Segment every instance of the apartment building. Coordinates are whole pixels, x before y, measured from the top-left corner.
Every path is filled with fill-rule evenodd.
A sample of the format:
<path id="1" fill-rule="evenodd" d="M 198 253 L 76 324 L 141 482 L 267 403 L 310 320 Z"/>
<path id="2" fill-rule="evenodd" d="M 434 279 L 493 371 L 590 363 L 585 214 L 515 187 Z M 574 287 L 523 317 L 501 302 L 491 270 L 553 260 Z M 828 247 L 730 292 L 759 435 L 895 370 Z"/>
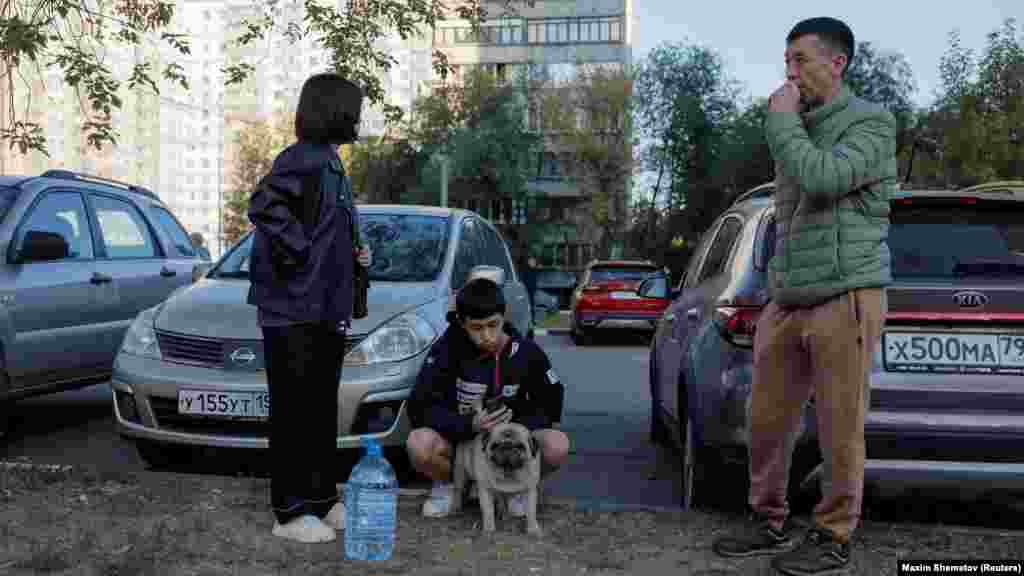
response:
<path id="1" fill-rule="evenodd" d="M 56 67 L 39 69 L 26 62 L 14 79 L 14 93 L 10 94 L 7 82 L 0 83 L 0 113 L 7 121 L 12 103 L 20 120 L 36 123 L 42 130 L 48 155 L 35 151 L 24 154 L 4 143 L 0 148 L 0 174 L 39 174 L 49 169 L 62 168 L 102 175 L 106 177 L 140 183 L 157 190 L 160 147 L 159 118 L 159 98 L 150 90 L 141 88 L 131 89 L 123 85 L 120 92 L 122 107 L 113 111 L 111 121 L 116 131 L 117 145 L 104 144 L 103 150 L 96 150 L 87 140 L 82 124 L 88 119 L 88 102 L 72 88 L 65 85 L 62 72 Z M 147 44 L 140 47 L 112 46 L 106 49 L 103 60 L 116 78 L 127 78 L 137 63 L 160 58 L 155 44 Z"/>
<path id="2" fill-rule="evenodd" d="M 476 33 L 468 22 L 452 19 L 439 23 L 433 32 L 433 46 L 444 51 L 456 70 L 456 79 L 467 70 L 476 66 L 494 73 L 500 80 L 513 78 L 526 71 L 553 79 L 570 80 L 579 64 L 627 68 L 632 62 L 631 36 L 632 0 L 538 0 L 533 7 L 518 5 L 510 12 L 497 5 L 488 5 L 488 19 Z M 557 226 L 546 227 L 544 237 L 531 239 L 531 254 L 537 255 L 546 264 L 572 269 L 581 267 L 594 256 L 600 232 L 587 222 L 588 217 L 582 206 L 589 191 L 568 180 L 561 166 L 560 151 L 551 138 L 545 138 L 545 149 L 541 155 L 539 172 L 530 178 L 528 188 L 530 206 L 526 213 L 562 222 Z M 523 220 L 524 208 L 505 201 L 483 206 L 474 198 L 452 198 L 453 202 L 476 211 L 505 226 L 529 226 Z M 539 121 L 531 114 L 528 125 L 533 129 L 542 130 Z"/>

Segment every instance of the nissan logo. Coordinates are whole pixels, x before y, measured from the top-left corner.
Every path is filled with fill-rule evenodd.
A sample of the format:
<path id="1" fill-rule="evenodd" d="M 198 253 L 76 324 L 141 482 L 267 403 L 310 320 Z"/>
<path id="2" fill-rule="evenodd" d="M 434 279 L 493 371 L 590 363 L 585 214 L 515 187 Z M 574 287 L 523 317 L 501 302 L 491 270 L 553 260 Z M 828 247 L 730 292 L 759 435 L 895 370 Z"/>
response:
<path id="1" fill-rule="evenodd" d="M 237 364 L 247 365 L 257 359 L 255 353 L 249 348 L 237 348 L 230 356 L 231 360 Z"/>
<path id="2" fill-rule="evenodd" d="M 959 307 L 964 308 L 980 308 L 986 305 L 988 301 L 988 297 L 978 291 L 962 291 L 953 294 L 953 298 Z"/>

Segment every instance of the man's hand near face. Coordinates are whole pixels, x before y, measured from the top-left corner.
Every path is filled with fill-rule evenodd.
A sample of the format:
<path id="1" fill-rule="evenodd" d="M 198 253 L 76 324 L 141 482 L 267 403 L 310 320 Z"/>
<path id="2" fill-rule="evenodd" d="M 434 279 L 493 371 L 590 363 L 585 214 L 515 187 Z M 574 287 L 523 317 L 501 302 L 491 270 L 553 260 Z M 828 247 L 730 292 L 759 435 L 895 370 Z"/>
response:
<path id="1" fill-rule="evenodd" d="M 788 81 L 772 94 L 769 100 L 769 112 L 792 112 L 799 113 L 801 110 L 801 94 L 799 89 L 793 81 Z"/>

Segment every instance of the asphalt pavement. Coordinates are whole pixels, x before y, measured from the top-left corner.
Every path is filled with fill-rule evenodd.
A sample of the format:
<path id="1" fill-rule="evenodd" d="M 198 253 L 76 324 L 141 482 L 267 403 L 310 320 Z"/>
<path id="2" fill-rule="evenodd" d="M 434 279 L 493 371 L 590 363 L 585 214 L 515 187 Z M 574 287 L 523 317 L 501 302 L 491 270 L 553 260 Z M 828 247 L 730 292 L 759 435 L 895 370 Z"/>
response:
<path id="1" fill-rule="evenodd" d="M 650 402 L 647 379 L 648 341 L 644 335 L 630 332 L 607 334 L 588 347 L 574 346 L 566 333 L 550 332 L 536 336 L 566 387 L 563 427 L 572 444 L 569 464 L 545 481 L 548 498 L 570 499 L 584 505 L 608 509 L 669 508 L 679 506 L 678 457 L 672 450 L 652 447 L 648 441 Z M 145 468 L 132 443 L 117 436 L 113 426 L 110 387 L 105 384 L 18 402 L 10 436 L 0 443 L 0 461 L 26 460 L 46 464 L 70 464 L 98 469 L 141 470 Z M 907 505 L 921 518 L 931 522 L 1009 526 L 1021 523 L 1024 477 L 1018 491 L 1000 495 L 998 500 L 986 493 L 984 482 L 930 487 L 922 474 L 909 470 L 898 475 L 871 479 L 876 490 L 868 507 L 889 514 Z M 246 462 L 213 454 L 201 454 L 184 465 L 183 472 L 226 474 L 251 474 Z M 205 468 L 204 461 L 220 462 Z M 241 457 L 253 460 L 250 452 Z M 736 494 L 740 504 L 745 495 Z"/>

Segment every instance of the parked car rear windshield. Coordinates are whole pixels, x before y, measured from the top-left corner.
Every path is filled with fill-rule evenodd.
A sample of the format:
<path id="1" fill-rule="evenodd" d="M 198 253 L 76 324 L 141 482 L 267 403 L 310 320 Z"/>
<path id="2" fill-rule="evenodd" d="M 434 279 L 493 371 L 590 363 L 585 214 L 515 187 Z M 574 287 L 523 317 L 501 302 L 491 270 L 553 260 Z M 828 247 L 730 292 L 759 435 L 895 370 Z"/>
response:
<path id="1" fill-rule="evenodd" d="M 659 270 L 654 267 L 644 267 L 631 266 L 627 267 L 595 267 L 591 270 L 590 277 L 590 282 L 629 281 L 641 281 Z"/>
<path id="2" fill-rule="evenodd" d="M 894 278 L 923 278 L 1012 277 L 1018 279 L 1024 276 L 1024 204 L 1004 202 L 980 202 L 976 204 L 926 203 L 918 205 L 916 198 L 910 206 L 894 202 L 889 239 L 889 245 L 892 256 L 892 270 Z"/>
<path id="3" fill-rule="evenodd" d="M 2 221 L 18 196 L 19 192 L 19 189 L 4 186 L 0 186 L 0 221 Z"/>
<path id="4" fill-rule="evenodd" d="M 373 255 L 369 275 L 370 280 L 394 282 L 425 282 L 434 280 L 442 270 L 448 239 L 448 218 L 436 216 L 390 214 L 360 214 L 362 240 L 368 243 Z M 230 251 L 210 275 L 215 278 L 248 278 L 253 234 L 249 234 L 236 248 Z"/>

